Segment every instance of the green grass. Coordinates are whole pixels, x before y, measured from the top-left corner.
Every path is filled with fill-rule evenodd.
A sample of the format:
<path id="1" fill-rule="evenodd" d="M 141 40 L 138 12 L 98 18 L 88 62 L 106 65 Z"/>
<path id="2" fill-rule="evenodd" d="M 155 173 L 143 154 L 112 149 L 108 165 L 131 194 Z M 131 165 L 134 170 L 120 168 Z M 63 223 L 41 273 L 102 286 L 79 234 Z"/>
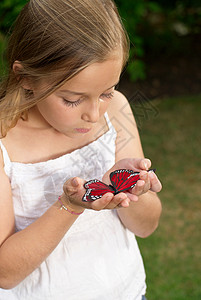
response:
<path id="1" fill-rule="evenodd" d="M 163 184 L 163 189 L 159 194 L 163 207 L 163 211 L 159 226 L 155 233 L 146 239 L 138 239 L 139 244 L 144 260 L 147 276 L 147 296 L 148 300 L 201 300 L 201 187 L 201 100 L 199 96 L 157 100 L 152 102 L 153 106 L 158 110 L 158 116 L 147 118 L 142 125 L 140 131 L 145 156 L 151 159 L 153 163 L 153 167 L 157 169 L 157 173 Z M 135 112 L 135 106 L 133 105 L 134 114 Z"/>

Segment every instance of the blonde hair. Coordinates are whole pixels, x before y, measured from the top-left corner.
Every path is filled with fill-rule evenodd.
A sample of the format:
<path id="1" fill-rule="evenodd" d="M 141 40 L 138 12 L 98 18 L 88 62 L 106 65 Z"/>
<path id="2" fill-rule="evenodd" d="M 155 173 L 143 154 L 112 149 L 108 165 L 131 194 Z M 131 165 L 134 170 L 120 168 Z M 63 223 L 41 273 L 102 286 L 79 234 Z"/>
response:
<path id="1" fill-rule="evenodd" d="M 22 10 L 15 23 L 14 29 L 8 42 L 7 57 L 9 68 L 8 76 L 3 81 L 0 88 L 0 108 L 1 134 L 4 138 L 10 128 L 14 127 L 19 119 L 24 117 L 26 120 L 27 110 L 49 95 L 82 70 L 94 62 L 101 62 L 107 59 L 116 49 L 121 49 L 123 54 L 123 66 L 128 59 L 129 47 L 129 42 L 114 2 L 110 0 L 30 0 Z M 45 79 L 52 84 L 39 98 L 35 98 L 30 90 L 25 90 L 22 86 L 23 79 L 30 79 L 37 83 L 42 79 Z M 13 65 L 15 61 L 19 61 L 22 66 L 17 73 L 13 71 Z"/>

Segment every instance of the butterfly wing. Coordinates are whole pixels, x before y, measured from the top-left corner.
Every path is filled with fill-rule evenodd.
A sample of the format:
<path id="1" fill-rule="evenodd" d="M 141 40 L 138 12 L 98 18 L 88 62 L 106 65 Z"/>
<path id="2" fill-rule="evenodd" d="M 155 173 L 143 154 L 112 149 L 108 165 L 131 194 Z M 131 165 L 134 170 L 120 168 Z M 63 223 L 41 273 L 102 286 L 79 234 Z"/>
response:
<path id="1" fill-rule="evenodd" d="M 118 169 L 120 170 L 116 170 L 110 174 L 110 180 L 113 186 L 114 186 L 115 192 L 116 193 L 122 192 L 130 189 L 134 187 L 138 180 L 140 179 L 139 172 L 135 172 L 131 170 L 123 169 Z"/>
<path id="2" fill-rule="evenodd" d="M 110 192 L 114 193 L 114 191 L 111 187 L 96 179 L 92 180 L 91 180 L 85 183 L 84 186 L 86 188 L 86 192 L 83 197 L 82 200 L 82 201 L 89 202 L 94 201 L 102 197 L 105 193 Z"/>

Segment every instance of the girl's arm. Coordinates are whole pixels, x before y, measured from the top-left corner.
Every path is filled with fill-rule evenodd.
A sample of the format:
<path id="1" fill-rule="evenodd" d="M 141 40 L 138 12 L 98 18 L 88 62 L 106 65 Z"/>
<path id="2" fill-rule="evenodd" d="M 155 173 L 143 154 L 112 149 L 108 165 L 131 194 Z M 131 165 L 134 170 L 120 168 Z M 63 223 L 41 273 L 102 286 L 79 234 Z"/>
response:
<path id="1" fill-rule="evenodd" d="M 135 122 L 133 114 L 129 104 L 125 97 L 120 92 L 115 92 L 115 96 L 108 111 L 111 120 L 117 131 L 116 150 L 116 165 L 111 170 L 110 169 L 104 177 L 105 179 L 112 170 L 123 168 L 138 169 L 139 171 L 148 169 L 152 166 L 150 160 L 144 159 L 144 156 L 136 123 Z M 152 233 L 157 227 L 161 212 L 161 204 L 160 200 L 155 192 L 159 192 L 161 189 L 161 184 L 156 175 L 152 172 L 142 172 L 141 179 L 133 190 L 134 197 L 131 194 L 130 199 L 136 200 L 138 195 L 138 201 L 129 201 L 129 207 L 117 209 L 119 217 L 125 226 L 138 236 L 142 237 L 146 237 Z M 131 158 L 139 158 L 138 160 Z"/>
<path id="2" fill-rule="evenodd" d="M 43 262 L 46 258 L 55 248 L 68 230 L 78 217 L 69 213 L 64 210 L 60 210 L 61 205 L 56 200 L 54 205 L 48 209 L 46 213 L 40 217 L 40 218 L 25 229 L 19 232 L 15 233 L 15 225 L 11 189 L 9 180 L 4 171 L 3 168 L 2 156 L 0 154 L 0 233 L 0 288 L 7 289 L 13 288 L 19 283 Z M 83 208 L 75 208 L 77 212 L 83 211 Z"/>
<path id="3" fill-rule="evenodd" d="M 74 222 L 78 216 L 65 211 L 64 209 L 60 210 L 61 206 L 60 202 L 56 201 L 54 205 L 49 208 L 44 214 L 33 223 L 21 231 L 15 233 L 15 225 L 10 182 L 3 169 L 2 157 L 0 155 L 0 189 L 1 193 L 0 198 L 0 288 L 6 289 L 10 289 L 14 287 L 37 268 L 51 253 L 56 247 Z M 86 208 L 97 210 L 106 209 L 111 209 L 115 208 L 121 203 L 122 206 L 126 205 L 123 200 L 127 198 L 125 194 L 121 195 L 121 193 L 114 198 L 112 193 L 107 193 L 100 199 L 91 203 L 86 203 L 81 200 L 86 191 L 83 185 L 86 182 L 82 179 L 77 177 L 68 180 L 64 185 L 64 192 L 61 197 L 62 204 L 71 211 L 78 213 L 82 212 Z"/>

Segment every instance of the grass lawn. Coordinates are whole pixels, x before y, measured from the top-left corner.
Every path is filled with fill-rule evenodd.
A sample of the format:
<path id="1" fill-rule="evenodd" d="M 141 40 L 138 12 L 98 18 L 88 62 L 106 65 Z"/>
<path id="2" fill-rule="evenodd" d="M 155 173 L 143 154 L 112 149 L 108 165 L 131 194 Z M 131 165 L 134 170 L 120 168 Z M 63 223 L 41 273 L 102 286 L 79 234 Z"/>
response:
<path id="1" fill-rule="evenodd" d="M 201 143 L 201 97 L 197 96 L 186 97 L 171 99 L 156 100 L 152 102 L 152 111 L 155 110 L 155 116 L 150 116 L 151 110 L 141 123 L 140 130 L 141 138 L 145 154 L 145 156 L 151 159 L 158 175 L 162 182 L 163 188 L 159 195 L 163 206 L 163 211 L 158 229 L 153 235 L 145 239 L 137 239 L 144 259 L 147 276 L 147 296 L 148 300 L 201 300 Z M 132 105 L 135 114 L 135 104 Z"/>

